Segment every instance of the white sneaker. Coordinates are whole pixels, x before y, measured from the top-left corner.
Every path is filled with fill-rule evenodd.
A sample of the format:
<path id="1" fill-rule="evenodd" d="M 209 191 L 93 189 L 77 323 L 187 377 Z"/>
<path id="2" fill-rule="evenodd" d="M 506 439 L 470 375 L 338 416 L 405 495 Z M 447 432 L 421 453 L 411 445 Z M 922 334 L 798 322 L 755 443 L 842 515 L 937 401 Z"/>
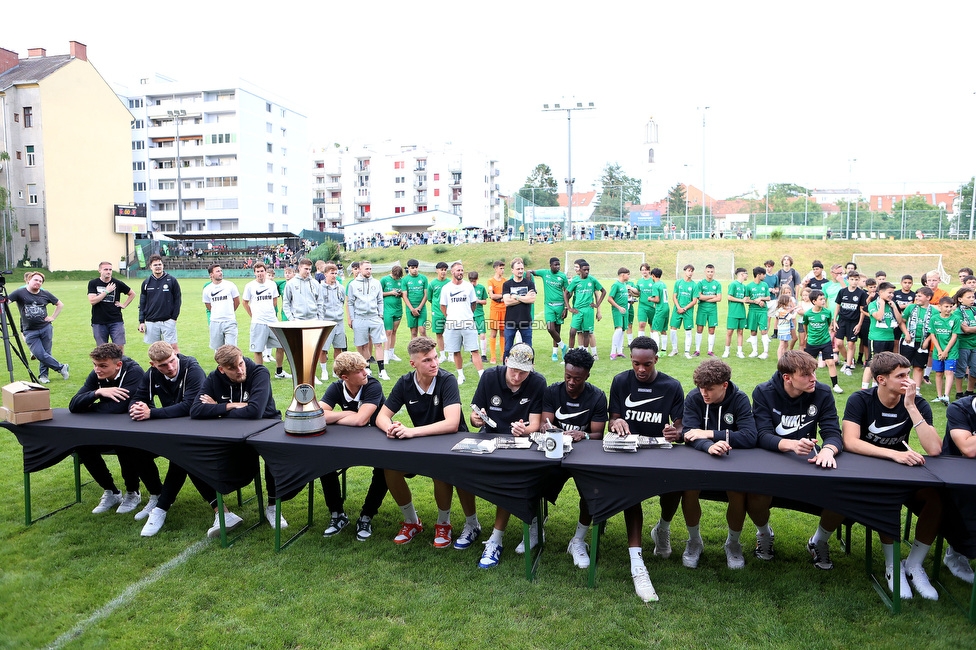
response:
<path id="1" fill-rule="evenodd" d="M 743 359 L 746 358 L 743 352 L 739 351 L 737 353 L 737 358 Z"/>
<path id="2" fill-rule="evenodd" d="M 759 354 L 757 350 L 753 350 L 748 356 L 748 358 L 755 358 L 759 356 Z"/>
<path id="3" fill-rule="evenodd" d="M 69 365 L 66 363 L 64 363 L 59 371 L 62 376 L 64 380 L 68 380 L 70 375 L 69 372 Z"/>
<path id="4" fill-rule="evenodd" d="M 912 599 L 912 592 L 906 575 L 905 562 L 903 561 L 899 564 L 900 572 L 900 596 L 902 600 Z M 889 590 L 893 593 L 893 566 L 886 566 L 885 572 L 885 576 Z"/>
<path id="5" fill-rule="evenodd" d="M 150 495 L 149 499 L 146 505 L 142 510 L 135 514 L 134 518 L 137 522 L 147 518 L 158 504 L 159 495 Z"/>
<path id="6" fill-rule="evenodd" d="M 317 376 L 315 377 L 314 378 L 314 385 L 318 386 L 323 384 L 323 383 Z M 368 371 L 367 374 L 369 374 Z"/>
<path id="7" fill-rule="evenodd" d="M 266 519 L 268 520 L 269 524 L 273 527 L 275 526 L 276 512 L 276 506 L 273 504 L 271 504 L 266 507 L 265 512 Z M 283 515 L 280 518 L 280 526 L 282 530 L 288 527 L 288 524 Z"/>
<path id="8" fill-rule="evenodd" d="M 390 377 L 385 369 L 379 372 L 379 379 L 383 380 L 384 381 L 390 381 Z"/>
<path id="9" fill-rule="evenodd" d="M 745 564 L 744 556 L 741 544 L 737 542 L 733 543 L 727 541 L 724 546 L 727 559 L 728 568 L 734 570 L 744 568 Z"/>
<path id="10" fill-rule="evenodd" d="M 758 355 L 758 359 L 763 360 L 769 359 L 768 358 L 768 353 L 764 352 Z"/>
<path id="11" fill-rule="evenodd" d="M 224 515 L 226 531 L 230 532 L 242 524 L 244 519 L 232 512 L 227 511 Z M 213 525 L 207 530 L 207 538 L 218 538 L 220 535 L 220 530 L 219 515 L 215 513 L 215 517 Z"/>
<path id="12" fill-rule="evenodd" d="M 974 572 L 968 558 L 954 550 L 951 546 L 947 546 L 943 562 L 952 575 L 970 584 L 974 582 Z"/>
<path id="13" fill-rule="evenodd" d="M 534 549 L 539 543 L 537 521 L 535 517 L 530 525 L 530 549 Z M 524 545 L 524 535 L 523 538 L 516 547 L 515 552 L 518 554 L 524 554 L 525 550 Z M 543 540 L 544 542 L 544 535 Z"/>
<path id="14" fill-rule="evenodd" d="M 459 373 L 457 377 L 457 383 L 459 386 L 464 384 L 465 380 L 465 376 L 464 375 Z"/>
<path id="15" fill-rule="evenodd" d="M 654 549 L 653 554 L 666 559 L 671 556 L 672 550 L 670 540 L 670 528 L 661 532 L 659 528 L 659 524 L 655 524 L 651 531 L 651 536 L 654 543 Z"/>
<path id="16" fill-rule="evenodd" d="M 679 353 L 677 349 L 672 349 L 668 356 L 670 357 L 677 356 Z"/>
<path id="17" fill-rule="evenodd" d="M 122 493 L 114 493 L 110 490 L 105 490 L 97 506 L 92 511 L 93 514 L 98 514 L 106 512 L 118 505 L 122 502 L 123 498 Z"/>
<path id="18" fill-rule="evenodd" d="M 396 353 L 391 351 L 390 354 L 390 359 L 391 361 L 400 362 L 403 360 L 395 354 Z"/>
<path id="19" fill-rule="evenodd" d="M 283 370 L 279 373 L 275 373 L 274 377 L 277 379 L 288 379 L 292 378 L 292 375 L 285 371 Z"/>
<path id="20" fill-rule="evenodd" d="M 577 537 L 573 537 L 570 541 L 568 546 L 567 551 L 572 557 L 575 566 L 582 569 L 587 569 L 590 565 L 590 560 L 588 550 L 588 545 L 581 539 Z"/>
<path id="21" fill-rule="evenodd" d="M 632 576 L 636 594 L 645 602 L 658 601 L 659 599 L 649 577 L 646 567 L 641 566 L 636 568 L 632 568 Z"/>
<path id="22" fill-rule="evenodd" d="M 852 376 L 853 372 L 852 368 L 848 366 L 845 366 L 842 370 L 843 374 L 847 376 Z"/>
<path id="23" fill-rule="evenodd" d="M 155 506 L 147 515 L 148 519 L 141 531 L 140 535 L 144 537 L 150 537 L 158 533 L 164 524 L 168 512 Z"/>
<path id="24" fill-rule="evenodd" d="M 273 361 L 274 361 L 274 359 L 273 355 L 267 352 L 263 352 L 262 359 L 263 363 L 269 363 Z"/>
<path id="25" fill-rule="evenodd" d="M 925 599 L 932 600 L 938 600 L 939 597 L 938 592 L 931 584 L 926 573 L 921 566 L 912 566 L 904 565 L 904 570 L 911 586 L 918 595 Z"/>
<path id="26" fill-rule="evenodd" d="M 684 352 L 686 353 L 684 355 L 686 359 L 692 359 L 692 355 L 688 352 Z"/>
<path id="27" fill-rule="evenodd" d="M 832 389 L 834 393 L 838 394 L 842 394 L 844 392 L 842 388 L 837 384 L 838 385 L 834 385 Z"/>
<path id="28" fill-rule="evenodd" d="M 119 506 L 116 512 L 119 514 L 124 514 L 134 511 L 141 503 L 141 493 L 137 491 L 135 492 L 126 492 L 123 497 Z"/>
<path id="29" fill-rule="evenodd" d="M 728 349 L 727 349 L 723 352 L 722 357 L 723 358 L 729 358 L 730 354 L 730 350 Z"/>
<path id="30" fill-rule="evenodd" d="M 441 352 L 438 357 L 438 361 L 439 363 L 443 363 L 447 362 L 447 358 L 444 352 Z"/>
<path id="31" fill-rule="evenodd" d="M 701 539 L 691 540 L 690 538 L 686 543 L 686 548 L 682 556 L 683 565 L 687 568 L 693 569 L 697 568 L 703 551 L 703 544 Z"/>

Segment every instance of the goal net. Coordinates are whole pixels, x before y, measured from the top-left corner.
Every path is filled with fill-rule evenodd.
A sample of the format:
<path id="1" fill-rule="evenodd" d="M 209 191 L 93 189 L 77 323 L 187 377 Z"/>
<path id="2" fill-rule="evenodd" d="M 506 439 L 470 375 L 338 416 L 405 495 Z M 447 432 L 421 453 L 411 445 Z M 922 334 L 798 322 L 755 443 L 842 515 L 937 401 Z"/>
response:
<path id="1" fill-rule="evenodd" d="M 943 256 L 939 254 L 919 254 L 915 255 L 893 254 L 867 254 L 855 253 L 852 259 L 860 272 L 873 276 L 878 270 L 886 272 L 887 280 L 897 286 L 902 276 L 908 274 L 912 275 L 916 283 L 919 283 L 922 275 L 936 270 L 940 275 L 940 283 L 947 283 L 951 282 L 951 277 L 943 267 Z"/>
<path id="2" fill-rule="evenodd" d="M 682 269 L 688 264 L 692 264 L 695 268 L 695 278 L 703 278 L 706 264 L 712 264 L 715 268 L 715 279 L 721 281 L 729 281 L 734 279 L 735 263 L 735 257 L 733 251 L 719 250 L 679 250 L 676 256 L 675 278 L 682 278 Z"/>
<path id="3" fill-rule="evenodd" d="M 577 259 L 585 259 L 590 267 L 590 275 L 603 282 L 609 280 L 611 284 L 616 279 L 618 270 L 622 267 L 629 269 L 634 280 L 640 277 L 640 267 L 645 261 L 645 254 L 641 252 L 615 252 L 576 250 L 567 250 L 564 264 L 561 270 L 571 279 L 574 274 L 574 264 Z"/>

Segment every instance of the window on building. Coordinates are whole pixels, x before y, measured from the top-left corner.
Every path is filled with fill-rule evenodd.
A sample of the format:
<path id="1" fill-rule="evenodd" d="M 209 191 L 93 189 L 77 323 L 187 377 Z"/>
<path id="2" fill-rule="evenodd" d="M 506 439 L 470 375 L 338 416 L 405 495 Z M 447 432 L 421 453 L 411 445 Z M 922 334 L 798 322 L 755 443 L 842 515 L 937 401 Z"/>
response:
<path id="1" fill-rule="evenodd" d="M 133 191 L 146 191 L 146 183 L 144 182 L 134 182 L 133 185 Z"/>
<path id="2" fill-rule="evenodd" d="M 266 112 L 269 112 L 269 114 L 272 110 L 272 104 L 269 102 L 267 102 L 266 105 Z"/>
<path id="3" fill-rule="evenodd" d="M 439 173 L 434 173 L 433 176 L 433 180 L 435 181 L 439 181 Z"/>
<path id="4" fill-rule="evenodd" d="M 267 163 L 267 173 L 272 174 L 273 174 L 273 163 Z"/>
<path id="5" fill-rule="evenodd" d="M 28 205 L 34 205 L 38 204 L 38 198 L 36 184 L 27 184 Z"/>
<path id="6" fill-rule="evenodd" d="M 280 116 L 281 118 L 285 118 L 286 116 L 286 109 L 282 108 L 281 110 L 280 108 Z"/>
<path id="7" fill-rule="evenodd" d="M 267 205 L 269 214 L 270 213 L 274 213 L 274 203 L 268 203 Z"/>
<path id="8" fill-rule="evenodd" d="M 31 167 L 35 166 L 36 159 L 35 158 L 35 147 L 32 145 L 28 145 L 25 147 L 26 157 L 26 166 Z"/>
<path id="9" fill-rule="evenodd" d="M 145 147 L 145 142 L 141 140 L 135 140 L 137 141 L 132 141 L 132 150 L 143 150 Z"/>
<path id="10" fill-rule="evenodd" d="M 433 191 L 433 195 L 436 196 L 440 196 L 440 192 L 439 188 L 435 188 Z"/>
<path id="11" fill-rule="evenodd" d="M 394 209 L 394 213 L 397 214 L 403 213 L 407 210 L 403 207 L 395 207 Z"/>
<path id="12" fill-rule="evenodd" d="M 208 137 L 210 138 L 209 143 L 212 144 L 228 144 L 236 141 L 236 134 L 224 133 L 222 134 L 212 134 Z"/>
<path id="13" fill-rule="evenodd" d="M 21 160 L 22 158 L 22 152 L 18 150 L 17 152 L 16 150 L 15 156 L 17 160 Z"/>
<path id="14" fill-rule="evenodd" d="M 26 106 L 23 109 L 24 124 L 24 128 L 30 128 L 33 126 L 32 113 L 32 107 Z"/>
<path id="15" fill-rule="evenodd" d="M 130 99 L 128 102 L 130 108 L 139 108 L 143 107 L 143 99 Z"/>
<path id="16" fill-rule="evenodd" d="M 287 215 L 288 213 L 288 206 L 286 205 L 282 205 L 281 208 L 281 214 L 283 215 Z"/>
<path id="17" fill-rule="evenodd" d="M 269 193 L 273 193 L 274 191 L 274 184 L 272 183 L 268 183 L 267 186 L 267 190 Z"/>
<path id="18" fill-rule="evenodd" d="M 405 164 L 404 161 L 395 161 L 394 164 L 394 169 L 403 169 Z"/>
<path id="19" fill-rule="evenodd" d="M 266 151 L 269 153 L 273 153 L 273 144 L 269 142 L 267 143 L 266 144 Z"/>
<path id="20" fill-rule="evenodd" d="M 145 161 L 140 161 L 136 162 L 133 162 L 132 167 L 134 172 L 135 171 L 141 171 L 145 170 Z"/>
<path id="21" fill-rule="evenodd" d="M 238 180 L 238 176 L 226 176 L 224 177 L 210 177 L 206 178 L 206 187 L 232 187 L 237 186 Z"/>
<path id="22" fill-rule="evenodd" d="M 402 191 L 395 191 L 395 195 L 394 198 L 405 198 L 405 191 L 400 190 Z"/>
<path id="23" fill-rule="evenodd" d="M 133 120 L 132 123 L 131 128 L 134 129 L 141 129 L 145 128 L 145 124 L 144 120 L 139 119 L 137 120 Z"/>
<path id="24" fill-rule="evenodd" d="M 283 196 L 287 196 L 288 192 L 288 190 L 287 186 L 283 185 L 281 187 L 281 195 Z"/>
<path id="25" fill-rule="evenodd" d="M 159 180 L 156 187 L 160 190 L 171 190 L 175 189 L 175 181 L 171 180 Z"/>
<path id="26" fill-rule="evenodd" d="M 287 155 L 287 148 L 283 147 L 281 149 L 281 155 L 282 157 L 286 157 Z"/>
<path id="27" fill-rule="evenodd" d="M 29 224 L 29 232 L 30 242 L 40 242 L 40 231 L 39 224 Z"/>
<path id="28" fill-rule="evenodd" d="M 287 176 L 287 168 L 285 167 L 281 167 L 281 175 L 283 176 Z"/>
<path id="29" fill-rule="evenodd" d="M 281 137 L 284 138 L 286 137 L 286 128 L 282 127 L 280 130 L 281 134 Z"/>
<path id="30" fill-rule="evenodd" d="M 14 113 L 14 121 L 15 123 L 19 123 L 20 121 L 20 114 L 18 113 Z"/>
<path id="31" fill-rule="evenodd" d="M 272 133 L 273 127 L 272 123 L 271 122 L 267 122 L 266 125 L 266 132 L 268 133 Z"/>
<path id="32" fill-rule="evenodd" d="M 405 181 L 405 177 L 400 176 L 395 178 L 395 183 L 400 184 L 404 183 Z"/>

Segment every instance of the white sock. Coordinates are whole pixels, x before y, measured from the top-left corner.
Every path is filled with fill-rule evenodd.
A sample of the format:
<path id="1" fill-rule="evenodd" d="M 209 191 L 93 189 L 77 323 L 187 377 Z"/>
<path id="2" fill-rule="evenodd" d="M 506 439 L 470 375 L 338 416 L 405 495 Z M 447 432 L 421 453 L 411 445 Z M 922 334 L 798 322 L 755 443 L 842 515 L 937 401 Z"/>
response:
<path id="1" fill-rule="evenodd" d="M 761 526 L 757 526 L 757 533 L 762 536 L 770 536 L 772 533 L 771 529 L 768 524 Z"/>
<path id="2" fill-rule="evenodd" d="M 628 346 L 631 342 L 632 344 L 633 337 L 632 333 L 627 333 L 626 338 Z"/>
<path id="3" fill-rule="evenodd" d="M 687 526 L 689 536 L 689 540 L 696 540 L 701 542 L 700 529 L 700 524 L 695 526 Z"/>
<path id="4" fill-rule="evenodd" d="M 829 543 L 831 533 L 827 531 L 820 526 L 818 526 L 816 531 L 812 539 L 815 544 Z"/>
<path id="5" fill-rule="evenodd" d="M 412 501 L 403 506 L 399 506 L 403 515 L 403 519 L 405 523 L 410 523 L 415 524 L 420 522 L 416 512 L 414 505 Z"/>
<path id="6" fill-rule="evenodd" d="M 768 351 L 770 340 L 767 334 L 763 334 L 762 336 L 763 354 L 768 353 Z"/>
<path id="7" fill-rule="evenodd" d="M 635 569 L 644 568 L 645 566 L 642 557 L 642 549 L 639 547 L 629 547 L 629 551 L 632 574 Z"/>
<path id="8" fill-rule="evenodd" d="M 677 349 L 678 345 L 677 330 L 671 329 L 669 332 L 669 337 L 672 348 Z"/>
<path id="9" fill-rule="evenodd" d="M 931 545 L 923 544 L 916 540 L 913 544 L 905 564 L 914 567 L 921 567 L 924 560 L 929 550 Z"/>
<path id="10" fill-rule="evenodd" d="M 651 331 L 650 337 L 658 346 L 660 351 L 666 351 L 666 340 L 662 342 L 660 337 L 660 333 L 655 331 Z"/>
<path id="11" fill-rule="evenodd" d="M 685 330 L 684 339 L 684 345 L 685 353 L 690 353 L 692 344 L 692 334 L 691 330 Z"/>
<path id="12" fill-rule="evenodd" d="M 559 348 L 554 346 L 552 350 L 553 355 L 558 355 L 559 352 Z"/>
<path id="13" fill-rule="evenodd" d="M 458 378 L 463 380 L 464 378 L 464 373 L 463 369 L 459 369 L 457 370 Z"/>
<path id="14" fill-rule="evenodd" d="M 707 342 L 709 352 L 713 352 L 714 351 L 715 341 L 715 335 L 713 334 L 709 334 L 707 339 L 708 343 Z"/>
<path id="15" fill-rule="evenodd" d="M 695 337 L 695 347 L 696 351 L 700 352 L 701 348 L 702 337 L 702 333 L 700 332 L 696 332 Z"/>
<path id="16" fill-rule="evenodd" d="M 741 531 L 734 531 L 730 529 L 729 530 L 726 542 L 727 544 L 731 543 L 734 544 L 739 543 L 740 539 Z"/>
<path id="17" fill-rule="evenodd" d="M 881 544 L 884 555 L 886 567 L 893 567 L 894 562 L 893 559 L 893 544 L 885 544 L 883 543 Z"/>
<path id="18" fill-rule="evenodd" d="M 492 533 L 488 541 L 494 542 L 496 544 L 501 545 L 503 541 L 504 531 L 497 529 L 493 529 Z"/>
<path id="19" fill-rule="evenodd" d="M 451 510 L 449 509 L 447 510 L 438 510 L 438 517 L 437 524 L 441 525 L 446 524 L 450 525 L 451 517 Z"/>
<path id="20" fill-rule="evenodd" d="M 585 541 L 585 536 L 589 529 L 589 526 L 578 522 L 574 537 Z"/>
<path id="21" fill-rule="evenodd" d="M 747 341 L 750 346 L 751 346 L 752 350 L 752 352 L 756 352 L 757 350 L 757 340 L 756 336 L 750 336 Z"/>
<path id="22" fill-rule="evenodd" d="M 478 519 L 476 512 L 475 514 L 465 517 L 465 521 L 466 525 L 472 526 L 476 528 L 480 528 L 480 523 Z"/>
<path id="23" fill-rule="evenodd" d="M 478 374 L 479 378 L 481 378 L 484 372 L 484 369 L 480 369 L 482 370 L 478 370 Z"/>
<path id="24" fill-rule="evenodd" d="M 741 346 L 737 346 L 737 353 L 743 353 L 743 346 L 739 345 Z"/>
<path id="25" fill-rule="evenodd" d="M 670 528 L 670 521 L 666 521 L 662 519 L 659 519 L 657 526 L 660 532 L 668 532 Z"/>
<path id="26" fill-rule="evenodd" d="M 328 364 L 327 362 L 319 363 L 323 378 L 327 378 L 329 376 L 328 371 Z"/>

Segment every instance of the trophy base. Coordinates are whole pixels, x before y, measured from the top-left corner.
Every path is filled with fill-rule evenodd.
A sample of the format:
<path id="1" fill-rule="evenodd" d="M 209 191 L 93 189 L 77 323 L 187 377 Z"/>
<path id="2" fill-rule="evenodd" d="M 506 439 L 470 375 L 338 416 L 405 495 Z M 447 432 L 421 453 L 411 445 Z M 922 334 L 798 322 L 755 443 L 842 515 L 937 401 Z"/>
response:
<path id="1" fill-rule="evenodd" d="M 294 436 L 305 437 L 322 435 L 326 433 L 326 424 L 324 412 L 321 408 L 316 410 L 308 412 L 287 410 L 284 419 L 284 429 L 286 434 Z"/>

